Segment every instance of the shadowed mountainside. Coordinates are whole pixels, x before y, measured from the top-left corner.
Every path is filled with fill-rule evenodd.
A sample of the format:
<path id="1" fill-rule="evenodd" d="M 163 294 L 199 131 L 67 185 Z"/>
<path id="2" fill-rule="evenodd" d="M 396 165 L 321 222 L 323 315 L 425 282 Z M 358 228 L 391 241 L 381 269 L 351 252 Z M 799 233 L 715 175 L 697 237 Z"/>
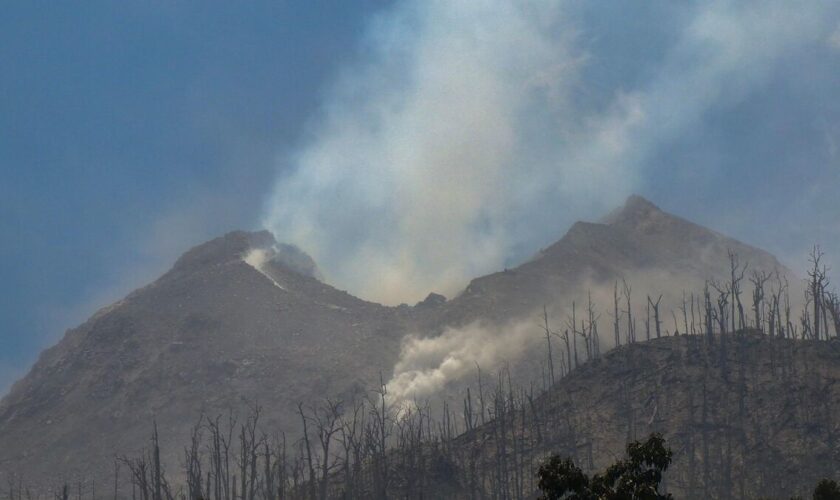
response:
<path id="1" fill-rule="evenodd" d="M 626 443 L 660 432 L 675 454 L 663 485 L 677 498 L 784 498 L 808 494 L 821 478 L 837 478 L 840 455 L 840 342 L 773 338 L 750 331 L 715 337 L 711 343 L 704 335 L 668 337 L 620 347 L 570 373 L 534 402 L 510 414 L 507 424 L 494 420 L 456 438 L 454 447 L 456 470 L 447 476 L 452 480 L 431 482 L 428 493 L 434 498 L 437 491 L 446 491 L 446 498 L 473 498 L 480 491 L 498 491 L 500 484 L 507 485 L 513 498 L 518 483 L 526 493 L 536 491 L 534 472 L 542 458 L 553 453 L 572 458 L 587 472 L 600 471 L 623 455 Z"/>

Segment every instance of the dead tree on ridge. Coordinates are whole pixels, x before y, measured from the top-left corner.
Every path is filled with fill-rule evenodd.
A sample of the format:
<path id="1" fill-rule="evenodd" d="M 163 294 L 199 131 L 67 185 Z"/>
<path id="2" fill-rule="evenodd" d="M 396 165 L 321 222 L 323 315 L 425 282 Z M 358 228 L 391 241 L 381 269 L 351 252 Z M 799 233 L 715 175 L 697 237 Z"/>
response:
<path id="1" fill-rule="evenodd" d="M 817 340 L 821 339 L 821 331 L 822 327 L 821 322 L 823 310 L 823 299 L 826 288 L 828 284 L 827 274 L 828 270 L 823 264 L 821 267 L 821 260 L 824 254 L 820 250 L 819 246 L 814 246 L 811 252 L 809 260 L 812 266 L 808 273 L 808 294 L 813 306 L 813 338 Z"/>
<path id="2" fill-rule="evenodd" d="M 763 271 L 754 270 L 750 279 L 750 281 L 753 285 L 753 291 L 752 295 L 753 305 L 754 327 L 760 331 L 764 332 L 764 320 L 765 312 L 764 308 L 765 290 L 765 284 L 770 279 L 770 275 Z"/>
<path id="3" fill-rule="evenodd" d="M 551 337 L 552 333 L 549 327 L 548 315 L 546 306 L 544 304 L 543 309 L 543 324 L 542 329 L 543 329 L 546 342 L 549 371 L 550 384 L 553 385 L 555 381 L 554 368 L 552 352 Z"/>
<path id="4" fill-rule="evenodd" d="M 615 281 L 614 288 L 614 324 L 613 322 L 614 330 L 614 335 L 615 347 L 619 347 L 621 345 L 620 338 L 620 334 L 619 323 L 620 319 L 619 310 L 619 302 L 618 283 L 619 282 Z"/>
<path id="5" fill-rule="evenodd" d="M 298 403 L 298 413 L 301 419 L 303 430 L 303 441 L 302 441 L 305 453 L 306 466 L 307 466 L 309 477 L 307 484 L 310 498 L 312 500 L 316 500 L 316 473 L 312 449 L 312 444 L 309 435 L 309 428 L 308 424 L 309 418 L 304 412 L 302 403 Z"/>
<path id="6" fill-rule="evenodd" d="M 713 322 L 713 316 L 714 312 L 711 299 L 711 295 L 708 281 L 706 281 L 703 292 L 704 296 L 704 318 L 705 330 L 707 341 L 711 348 L 713 341 L 713 331 L 714 327 Z"/>
<path id="7" fill-rule="evenodd" d="M 657 339 L 661 338 L 661 325 L 659 309 L 660 304 L 662 297 L 661 293 L 654 303 L 648 295 L 648 304 L 652 309 L 654 313 L 654 321 L 656 336 Z"/>
<path id="8" fill-rule="evenodd" d="M 830 314 L 833 324 L 835 336 L 840 336 L 840 298 L 836 292 L 826 292 L 825 299 L 825 306 Z"/>
<path id="9" fill-rule="evenodd" d="M 578 367 L 579 363 L 578 361 L 577 342 L 576 338 L 578 334 L 577 330 L 576 315 L 576 305 L 574 301 L 572 303 L 572 313 L 570 318 L 567 318 L 567 325 L 571 330 L 572 352 L 574 360 L 574 370 Z M 571 362 L 570 358 L 570 370 L 572 369 Z M 566 335 L 569 336 L 568 329 Z"/>
<path id="10" fill-rule="evenodd" d="M 321 480 L 319 486 L 319 496 L 320 500 L 326 500 L 329 478 L 335 464 L 331 460 L 330 447 L 335 435 L 340 429 L 339 423 L 342 413 L 340 402 L 327 399 L 321 408 L 314 411 L 314 421 L 316 425 L 316 431 L 319 441 L 321 447 L 320 451 L 321 455 L 320 472 Z"/>
<path id="11" fill-rule="evenodd" d="M 622 279 L 624 296 L 626 300 L 627 308 L 628 331 L 627 335 L 628 339 L 628 343 L 633 343 L 636 341 L 632 314 L 631 299 L 631 294 L 632 288 L 623 277 Z"/>
<path id="12" fill-rule="evenodd" d="M 204 417 L 202 414 L 192 430 L 191 435 L 190 446 L 184 448 L 185 456 L 185 461 L 184 465 L 187 487 L 187 495 L 190 500 L 195 500 L 199 498 L 209 497 L 210 491 L 202 492 L 202 479 L 203 479 L 201 458 L 200 453 L 200 448 L 202 437 L 201 433 Z"/>
<path id="13" fill-rule="evenodd" d="M 740 259 L 737 253 L 733 252 L 732 250 L 728 250 L 728 254 L 730 263 L 730 280 L 728 289 L 731 296 L 731 330 L 734 334 L 739 329 L 744 327 L 744 312 L 742 304 L 740 300 L 741 289 L 740 287 L 748 266 L 747 263 L 740 265 Z M 740 326 L 736 327 L 736 306 L 737 308 L 737 318 Z"/>
<path id="14" fill-rule="evenodd" d="M 597 323 L 600 316 L 595 313 L 595 307 L 592 300 L 591 290 L 588 294 L 588 327 L 589 331 L 588 336 L 592 347 L 593 357 L 598 358 L 600 355 L 600 339 L 599 339 Z"/>
<path id="15" fill-rule="evenodd" d="M 260 406 L 254 405 L 245 421 L 240 427 L 240 433 L 239 437 L 240 445 L 239 461 L 240 483 L 240 496 L 241 500 L 254 500 L 257 490 L 257 465 L 258 451 L 266 437 L 257 438 L 257 428 L 261 410 Z"/>

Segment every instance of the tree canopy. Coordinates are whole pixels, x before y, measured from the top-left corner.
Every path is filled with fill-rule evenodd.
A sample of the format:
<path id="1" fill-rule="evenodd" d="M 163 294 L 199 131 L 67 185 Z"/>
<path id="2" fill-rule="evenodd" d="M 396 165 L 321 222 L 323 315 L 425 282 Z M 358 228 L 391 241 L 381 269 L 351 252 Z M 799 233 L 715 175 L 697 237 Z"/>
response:
<path id="1" fill-rule="evenodd" d="M 627 458 L 620 460 L 606 469 L 603 473 L 589 477 L 568 458 L 564 459 L 557 455 L 551 456 L 538 470 L 538 485 L 542 493 L 541 500 L 593 500 L 597 499 L 610 500 L 664 500 L 672 498 L 670 494 L 659 493 L 659 489 L 663 473 L 671 462 L 672 454 L 661 435 L 653 433 L 645 442 L 635 441 L 627 444 Z"/>

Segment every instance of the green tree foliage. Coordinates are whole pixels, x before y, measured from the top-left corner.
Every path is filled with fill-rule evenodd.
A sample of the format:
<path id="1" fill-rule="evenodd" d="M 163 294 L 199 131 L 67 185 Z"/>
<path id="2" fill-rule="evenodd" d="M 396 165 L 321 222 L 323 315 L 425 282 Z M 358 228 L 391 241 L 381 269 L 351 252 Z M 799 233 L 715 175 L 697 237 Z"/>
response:
<path id="1" fill-rule="evenodd" d="M 813 496 L 813 500 L 840 500 L 840 487 L 834 480 L 824 479 L 818 483 L 814 491 Z"/>
<path id="2" fill-rule="evenodd" d="M 541 466 L 538 472 L 539 481 L 538 486 L 544 494 L 542 498 L 548 500 L 566 499 L 579 500 L 594 498 L 591 494 L 591 481 L 571 459 L 561 459 L 559 455 L 553 455 Z"/>
<path id="3" fill-rule="evenodd" d="M 590 478 L 569 459 L 562 459 L 556 455 L 551 456 L 538 470 L 538 485 L 542 493 L 542 500 L 593 500 L 597 499 L 610 500 L 664 500 L 673 498 L 669 495 L 658 492 L 662 477 L 672 458 L 672 451 L 666 447 L 664 438 L 658 434 L 653 434 L 644 442 L 635 441 L 627 445 L 627 458 L 612 465 L 602 474 L 597 474 Z"/>

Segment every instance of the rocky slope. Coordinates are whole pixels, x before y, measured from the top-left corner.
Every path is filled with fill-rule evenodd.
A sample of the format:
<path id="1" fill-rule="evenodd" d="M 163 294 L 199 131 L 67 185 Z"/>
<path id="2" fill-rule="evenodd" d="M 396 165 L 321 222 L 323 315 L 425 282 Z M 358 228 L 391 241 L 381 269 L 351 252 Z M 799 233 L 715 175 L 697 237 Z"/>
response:
<path id="1" fill-rule="evenodd" d="M 460 325 L 480 319 L 493 323 L 528 317 L 545 303 L 557 304 L 582 295 L 593 286 L 610 286 L 624 275 L 654 290 L 669 288 L 691 289 L 704 279 L 725 274 L 729 248 L 756 267 L 784 269 L 771 255 L 666 213 L 642 198 L 631 197 L 625 206 L 600 223 L 576 223 L 562 239 L 522 266 L 476 279 L 459 296 L 447 301 L 436 295 L 414 307 L 386 307 L 359 299 L 317 280 L 317 266 L 303 254 L 276 243 L 268 233 L 234 232 L 188 251 L 160 279 L 99 312 L 43 353 L 33 368 L 0 403 L 0 473 L 21 471 L 34 481 L 75 474 L 107 476 L 115 452 L 132 452 L 147 444 L 153 418 L 173 442 L 187 442 L 189 428 L 201 411 L 211 415 L 258 402 L 265 408 L 265 428 L 297 433 L 296 403 L 324 397 L 346 395 L 377 383 L 381 372 L 387 378 L 393 368 L 405 333 L 435 335 L 448 325 Z M 179 469 L 179 451 L 170 447 L 170 455 L 163 457 L 170 471 Z"/>
<path id="2" fill-rule="evenodd" d="M 796 275 L 768 253 L 663 211 L 643 197 L 631 196 L 624 205 L 598 223 L 578 222 L 556 243 L 542 250 L 531 260 L 517 267 L 473 280 L 459 296 L 449 302 L 433 321 L 443 324 L 462 324 L 481 318 L 504 321 L 534 312 L 535 307 L 544 304 L 565 304 L 576 298 L 580 304 L 588 289 L 607 287 L 611 299 L 613 283 L 625 276 L 636 289 L 637 298 L 644 303 L 644 293 L 667 293 L 675 298 L 683 291 L 695 291 L 701 289 L 705 280 L 727 277 L 729 269 L 728 251 L 732 251 L 751 268 L 772 272 L 776 270 L 792 278 Z"/>
<path id="3" fill-rule="evenodd" d="M 499 422 L 491 422 L 459 437 L 456 448 L 463 457 L 479 457 L 478 475 L 464 466 L 448 476 L 454 481 L 438 485 L 450 497 L 468 498 L 480 483 L 489 492 L 502 483 L 514 491 L 516 466 L 523 463 L 522 488 L 526 494 L 535 490 L 531 472 L 548 453 L 571 457 L 586 471 L 600 471 L 623 455 L 626 442 L 662 432 L 674 454 L 664 485 L 677 498 L 787 498 L 808 493 L 820 479 L 839 477 L 840 441 L 840 341 L 798 341 L 767 337 L 753 331 L 724 337 L 726 350 L 721 355 L 721 336 L 710 343 L 701 336 L 668 337 L 622 347 L 593 362 L 584 365 L 558 383 L 522 414 L 508 424 L 508 434 L 499 431 Z M 500 435 L 507 435 L 507 479 L 499 481 Z"/>
<path id="4" fill-rule="evenodd" d="M 32 479 L 59 473 L 89 475 L 110 469 L 116 451 L 129 453 L 147 444 L 153 418 L 169 438 L 183 442 L 200 411 L 212 415 L 256 403 L 266 407 L 266 426 L 279 429 L 296 427 L 295 404 L 321 394 L 340 395 L 359 390 L 390 366 L 397 352 L 404 321 L 400 311 L 365 302 L 274 262 L 264 263 L 265 275 L 242 259 L 252 248 L 269 248 L 275 243 L 269 234 L 235 232 L 190 250 L 160 279 L 101 311 L 42 354 L 30 373 L 15 385 L 0 407 L 0 468 L 23 471 Z M 163 458 L 176 471 L 181 451 L 170 446 L 171 455 Z"/>

